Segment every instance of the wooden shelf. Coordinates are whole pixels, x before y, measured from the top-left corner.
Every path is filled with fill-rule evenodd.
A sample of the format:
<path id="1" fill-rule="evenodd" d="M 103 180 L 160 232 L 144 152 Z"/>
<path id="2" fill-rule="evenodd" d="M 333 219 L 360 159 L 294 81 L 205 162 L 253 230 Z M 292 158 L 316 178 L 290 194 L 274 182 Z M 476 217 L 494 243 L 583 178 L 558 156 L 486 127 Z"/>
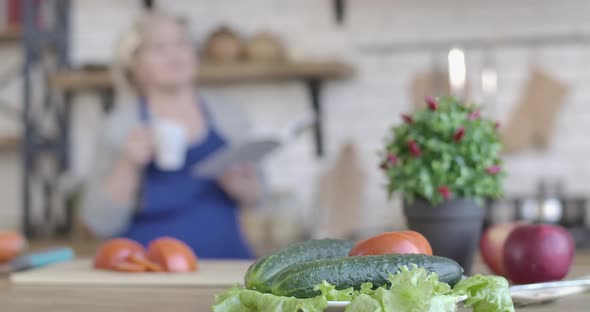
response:
<path id="1" fill-rule="evenodd" d="M 339 79 L 351 77 L 354 73 L 353 68 L 349 65 L 337 62 L 286 62 L 269 64 L 249 63 L 221 64 L 203 63 L 199 65 L 199 75 L 196 82 L 203 84 L 224 84 L 246 82 L 291 80 L 298 79 Z M 58 72 L 50 78 L 51 85 L 63 91 L 75 91 L 99 89 L 110 89 L 114 85 L 109 69 L 93 69 L 91 70 L 73 70 Z"/>
<path id="2" fill-rule="evenodd" d="M 248 63 L 216 64 L 203 62 L 199 66 L 196 82 L 203 85 L 261 82 L 274 82 L 288 80 L 294 80 L 304 83 L 309 96 L 311 107 L 316 117 L 317 121 L 314 126 L 314 131 L 316 152 L 319 157 L 323 154 L 323 139 L 321 111 L 321 99 L 322 81 L 348 78 L 354 76 L 354 69 L 349 65 L 338 62 L 287 61 L 287 62 L 262 64 L 258 63 Z M 61 71 L 54 74 L 49 78 L 49 83 L 54 89 L 71 94 L 78 92 L 87 91 L 98 93 L 102 101 L 103 107 L 106 110 L 114 104 L 112 95 L 113 81 L 109 68 L 90 68 L 85 69 Z M 72 98 L 66 95 L 66 99 Z"/>
<path id="3" fill-rule="evenodd" d="M 21 138 L 16 136 L 13 137 L 7 136 L 3 137 L 0 137 L 0 151 L 2 151 L 15 150 L 19 148 L 21 144 Z"/>
<path id="4" fill-rule="evenodd" d="M 3 29 L 0 29 L 0 42 L 7 42 L 16 41 L 20 40 L 21 36 L 21 31 L 20 27 L 16 26 L 8 26 Z"/>

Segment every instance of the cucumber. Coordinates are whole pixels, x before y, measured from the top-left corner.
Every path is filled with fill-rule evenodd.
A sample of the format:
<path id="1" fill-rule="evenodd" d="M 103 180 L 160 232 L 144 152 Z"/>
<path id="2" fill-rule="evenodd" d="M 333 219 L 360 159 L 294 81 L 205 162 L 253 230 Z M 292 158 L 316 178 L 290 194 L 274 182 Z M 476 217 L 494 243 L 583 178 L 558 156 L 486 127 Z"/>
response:
<path id="1" fill-rule="evenodd" d="M 245 284 L 248 289 L 256 290 L 262 292 L 270 292 L 272 283 L 276 274 L 288 267 L 297 264 L 312 260 L 330 258 L 335 258 L 347 256 L 354 243 L 354 242 L 346 240 L 330 239 L 321 239 L 319 240 L 310 240 L 290 245 L 257 260 L 250 266 L 245 276 Z"/>
<path id="2" fill-rule="evenodd" d="M 293 296 L 299 298 L 310 298 L 319 295 L 320 291 L 314 291 L 314 286 L 320 284 L 325 280 L 340 290 L 351 287 L 359 289 L 364 282 L 371 282 L 375 288 L 387 284 L 389 273 L 395 274 L 402 266 L 410 267 L 414 264 L 438 275 L 440 281 L 445 282 L 453 286 L 462 278 L 463 270 L 459 264 L 448 258 L 433 256 L 410 254 L 393 254 L 391 255 L 363 256 L 316 260 L 294 265 L 279 273 L 274 280 L 271 289 L 272 293 L 279 296 Z"/>

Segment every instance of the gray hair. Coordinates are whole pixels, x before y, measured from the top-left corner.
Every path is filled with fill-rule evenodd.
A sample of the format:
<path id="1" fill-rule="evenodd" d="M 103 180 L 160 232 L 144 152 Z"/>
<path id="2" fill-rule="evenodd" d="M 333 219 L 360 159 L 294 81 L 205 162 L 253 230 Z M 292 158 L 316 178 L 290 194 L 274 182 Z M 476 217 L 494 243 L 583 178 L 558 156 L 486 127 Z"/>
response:
<path id="1" fill-rule="evenodd" d="M 124 32 L 120 36 L 116 46 L 113 65 L 112 69 L 112 73 L 116 89 L 122 92 L 129 92 L 137 94 L 142 93 L 139 86 L 133 75 L 133 66 L 138 52 L 145 38 L 150 26 L 158 22 L 165 21 L 171 21 L 177 24 L 189 34 L 189 28 L 184 18 L 161 12 L 150 12 L 140 17 Z"/>

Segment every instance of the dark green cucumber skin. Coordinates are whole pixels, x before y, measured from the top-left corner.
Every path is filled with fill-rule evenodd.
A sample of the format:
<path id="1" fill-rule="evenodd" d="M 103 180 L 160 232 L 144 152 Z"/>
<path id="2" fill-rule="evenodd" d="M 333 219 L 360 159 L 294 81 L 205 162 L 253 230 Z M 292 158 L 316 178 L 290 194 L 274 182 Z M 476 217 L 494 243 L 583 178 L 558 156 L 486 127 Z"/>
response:
<path id="1" fill-rule="evenodd" d="M 310 298 L 319 295 L 320 291 L 314 291 L 313 287 L 325 280 L 339 289 L 353 287 L 358 290 L 364 282 L 371 282 L 375 288 L 388 284 L 388 277 L 390 272 L 394 274 L 403 266 L 410 268 L 414 264 L 438 275 L 440 280 L 453 286 L 461 279 L 463 272 L 462 266 L 450 259 L 434 256 L 407 254 L 363 256 L 316 260 L 292 266 L 277 275 L 272 285 L 271 292 L 279 296 L 293 296 L 299 298 Z"/>
<path id="2" fill-rule="evenodd" d="M 248 289 L 256 290 L 262 292 L 270 292 L 273 281 L 276 274 L 290 266 L 312 260 L 332 258 L 337 258 L 347 256 L 354 243 L 353 241 L 334 239 L 319 239 L 317 240 L 310 240 L 294 244 L 278 250 L 270 254 L 255 261 L 249 268 L 245 276 L 245 284 Z"/>

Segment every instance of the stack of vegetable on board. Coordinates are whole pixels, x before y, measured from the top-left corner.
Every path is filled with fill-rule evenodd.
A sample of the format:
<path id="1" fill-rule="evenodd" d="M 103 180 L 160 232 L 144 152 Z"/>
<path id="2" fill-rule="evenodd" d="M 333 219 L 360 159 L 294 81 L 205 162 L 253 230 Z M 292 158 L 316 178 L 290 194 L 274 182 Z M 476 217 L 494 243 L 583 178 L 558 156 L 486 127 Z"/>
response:
<path id="1" fill-rule="evenodd" d="M 252 311 L 293 312 L 320 312 L 326 310 L 329 301 L 349 301 L 345 312 L 423 312 L 456 312 L 458 302 L 463 302 L 464 306 L 476 312 L 502 312 L 514 311 L 507 280 L 502 277 L 477 275 L 464 278 L 461 266 L 448 258 L 433 256 L 430 244 L 420 233 L 409 231 L 384 233 L 357 243 L 345 240 L 327 239 L 307 241 L 289 246 L 259 259 L 250 267 L 245 276 L 245 287 L 234 286 L 216 297 L 216 303 L 212 308 L 214 312 Z"/>

